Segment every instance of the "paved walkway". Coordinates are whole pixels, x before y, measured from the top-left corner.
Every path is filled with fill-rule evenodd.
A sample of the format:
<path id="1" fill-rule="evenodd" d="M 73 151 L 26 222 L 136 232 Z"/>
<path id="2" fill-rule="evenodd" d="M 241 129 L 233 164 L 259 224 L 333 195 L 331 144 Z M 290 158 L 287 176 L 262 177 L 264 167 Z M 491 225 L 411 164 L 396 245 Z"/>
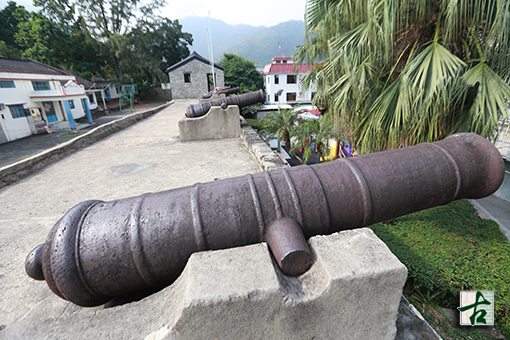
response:
<path id="1" fill-rule="evenodd" d="M 475 206 L 478 210 L 488 218 L 495 220 L 499 224 L 502 231 L 510 242 L 510 203 L 495 196 L 491 195 L 491 196 L 481 199 L 474 200 L 470 200 Z"/>
<path id="2" fill-rule="evenodd" d="M 64 131 L 58 131 L 51 134 L 40 134 L 31 136 L 6 143 L 0 144 L 0 168 L 9 165 L 43 151 L 70 140 L 100 125 L 125 117 L 120 112 L 116 112 L 110 114 L 95 118 L 91 124 L 86 122 L 82 123 L 77 123 L 77 129 L 73 130 L 69 129 Z M 136 109 L 134 113 L 154 108 L 165 104 L 160 102 L 158 103 L 143 103 L 135 106 Z M 126 115 L 130 115 L 129 111 Z"/>
<path id="3" fill-rule="evenodd" d="M 204 182 L 258 172 L 258 164 L 240 138 L 180 143 L 177 122 L 184 116 L 185 109 L 192 102 L 179 101 L 158 113 L 126 129 L 60 160 L 36 173 L 0 190 L 0 327 L 18 321 L 52 317 L 84 311 L 78 307 L 63 300 L 52 293 L 44 281 L 35 281 L 27 276 L 24 269 L 24 259 L 32 248 L 44 242 L 53 224 L 75 204 L 90 199 L 112 200 Z"/>

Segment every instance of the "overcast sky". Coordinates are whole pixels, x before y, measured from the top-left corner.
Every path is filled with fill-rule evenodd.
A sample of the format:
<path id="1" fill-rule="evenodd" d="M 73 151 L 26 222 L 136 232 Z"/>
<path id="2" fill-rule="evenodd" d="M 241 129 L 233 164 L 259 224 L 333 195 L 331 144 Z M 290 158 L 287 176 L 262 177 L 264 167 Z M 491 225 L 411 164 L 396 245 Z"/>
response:
<path id="1" fill-rule="evenodd" d="M 236 0 L 166 0 L 167 5 L 161 10 L 161 15 L 173 19 L 180 19 L 189 16 L 194 16 L 207 17 L 209 10 L 211 18 L 219 19 L 229 24 L 246 24 L 254 26 L 272 26 L 290 20 L 304 20 L 304 15 L 306 0 L 254 0 L 250 1 Z M 32 4 L 32 0 L 14 0 L 20 5 L 31 11 L 35 10 Z M 8 0 L 0 0 L 0 9 L 4 8 L 7 4 Z"/>

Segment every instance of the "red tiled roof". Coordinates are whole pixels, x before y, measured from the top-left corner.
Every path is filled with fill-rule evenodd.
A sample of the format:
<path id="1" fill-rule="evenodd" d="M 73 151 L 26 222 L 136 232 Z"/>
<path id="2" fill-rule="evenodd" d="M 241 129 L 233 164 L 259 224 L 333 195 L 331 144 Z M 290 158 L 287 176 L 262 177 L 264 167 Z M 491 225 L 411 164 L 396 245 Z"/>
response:
<path id="1" fill-rule="evenodd" d="M 294 68 L 294 64 L 288 63 L 271 63 L 273 64 L 268 64 L 264 67 L 263 74 L 274 74 L 287 73 L 291 74 L 295 73 Z M 300 64 L 297 69 L 297 73 L 306 73 L 312 70 L 313 66 L 313 65 L 304 64 Z"/>

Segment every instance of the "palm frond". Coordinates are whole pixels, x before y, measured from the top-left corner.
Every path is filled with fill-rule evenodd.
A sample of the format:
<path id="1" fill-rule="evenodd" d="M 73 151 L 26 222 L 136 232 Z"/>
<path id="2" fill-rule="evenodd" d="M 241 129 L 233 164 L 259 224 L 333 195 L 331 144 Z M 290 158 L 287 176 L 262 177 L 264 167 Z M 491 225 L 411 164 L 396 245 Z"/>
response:
<path id="1" fill-rule="evenodd" d="M 487 64 L 482 62 L 475 66 L 463 75 L 462 79 L 465 83 L 465 93 L 467 94 L 470 89 L 475 89 L 475 95 L 471 102 L 465 100 L 462 113 L 454 127 L 452 132 L 469 131 L 475 132 L 485 137 L 491 137 L 498 124 L 501 115 L 508 120 L 508 103 L 510 103 L 510 86 L 499 77 Z"/>

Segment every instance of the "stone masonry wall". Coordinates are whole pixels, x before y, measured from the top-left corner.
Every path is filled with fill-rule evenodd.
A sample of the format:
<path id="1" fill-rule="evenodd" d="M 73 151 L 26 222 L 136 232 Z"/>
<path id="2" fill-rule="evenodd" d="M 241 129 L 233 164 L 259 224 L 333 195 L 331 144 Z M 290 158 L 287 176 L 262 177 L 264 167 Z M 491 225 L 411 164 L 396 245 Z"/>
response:
<path id="1" fill-rule="evenodd" d="M 198 60 L 193 60 L 170 72 L 169 73 L 170 83 L 173 99 L 199 98 L 199 97 L 208 92 L 207 81 L 207 74 L 211 73 L 211 66 Z M 216 86 L 220 87 L 224 87 L 224 75 L 222 70 L 215 68 L 216 80 Z M 190 72 L 191 82 L 187 83 L 184 82 L 184 74 Z"/>

